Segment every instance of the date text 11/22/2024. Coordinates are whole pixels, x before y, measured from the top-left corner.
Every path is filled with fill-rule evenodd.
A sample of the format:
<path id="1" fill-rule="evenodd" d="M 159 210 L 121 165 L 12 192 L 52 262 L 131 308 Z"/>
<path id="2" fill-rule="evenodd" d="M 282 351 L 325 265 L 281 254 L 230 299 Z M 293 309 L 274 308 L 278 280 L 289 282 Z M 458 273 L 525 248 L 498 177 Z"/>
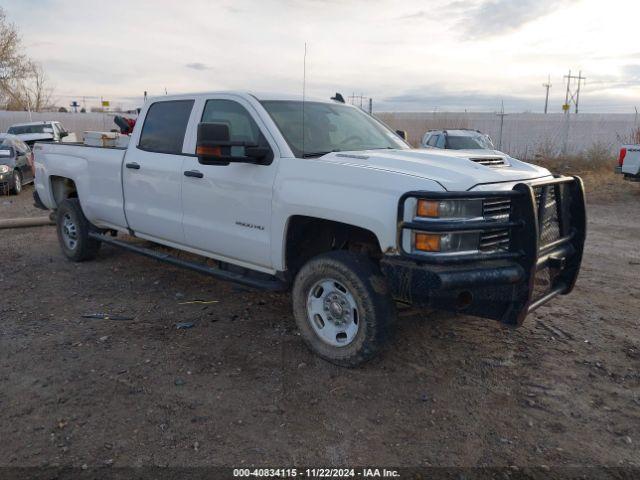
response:
<path id="1" fill-rule="evenodd" d="M 250 469 L 247 468 L 243 469 L 233 469 L 233 478 L 255 477 L 253 478 L 295 478 L 297 477 L 315 479 L 328 478 L 335 478 L 339 479 L 348 478 L 399 478 L 400 474 L 397 470 L 384 468 L 363 468 L 359 469 L 349 468 L 306 468 L 302 469 L 292 468 L 262 468 Z"/>

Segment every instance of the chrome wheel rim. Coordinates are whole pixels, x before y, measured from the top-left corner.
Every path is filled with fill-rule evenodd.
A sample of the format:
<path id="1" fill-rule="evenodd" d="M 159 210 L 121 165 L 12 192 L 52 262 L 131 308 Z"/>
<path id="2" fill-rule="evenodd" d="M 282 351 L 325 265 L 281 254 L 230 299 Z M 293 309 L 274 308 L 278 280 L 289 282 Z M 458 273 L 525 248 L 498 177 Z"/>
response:
<path id="1" fill-rule="evenodd" d="M 16 192 L 16 193 L 20 193 L 21 191 L 22 186 L 20 176 L 19 174 L 15 174 L 14 177 L 14 188 Z"/>
<path id="2" fill-rule="evenodd" d="M 315 332 L 322 341 L 332 346 L 341 347 L 349 345 L 355 338 L 359 330 L 360 318 L 357 304 L 353 295 L 341 282 L 331 278 L 326 278 L 315 283 L 308 293 L 307 307 L 308 321 Z"/>
<path id="3" fill-rule="evenodd" d="M 76 224 L 72 218 L 69 213 L 65 213 L 62 220 L 61 231 L 63 240 L 66 246 L 69 250 L 73 250 L 76 248 L 78 241 L 78 233 Z"/>

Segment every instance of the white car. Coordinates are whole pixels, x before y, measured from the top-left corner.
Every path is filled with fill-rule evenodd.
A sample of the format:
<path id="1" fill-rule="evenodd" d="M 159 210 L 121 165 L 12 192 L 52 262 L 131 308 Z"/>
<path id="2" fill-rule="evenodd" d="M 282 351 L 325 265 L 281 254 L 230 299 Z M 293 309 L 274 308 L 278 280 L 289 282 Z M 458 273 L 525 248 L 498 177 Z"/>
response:
<path id="1" fill-rule="evenodd" d="M 482 164 L 483 152 L 473 155 L 447 150 L 415 150 L 375 118 L 341 102 L 235 92 L 218 92 L 162 97 L 146 102 L 125 149 L 46 143 L 35 146 L 36 184 L 41 203 L 56 211 L 58 237 L 64 254 L 74 262 L 95 258 L 102 242 L 252 287 L 292 291 L 293 312 L 302 337 L 319 356 L 340 365 L 353 366 L 374 356 L 388 340 L 395 317 L 395 301 L 462 312 L 520 326 L 529 312 L 555 296 L 571 292 L 580 267 L 585 236 L 585 208 L 583 184 L 578 177 L 554 177 L 546 169 L 515 160 L 500 168 Z M 112 237 L 121 233 L 217 260 L 218 267 L 187 261 L 132 241 Z"/>
<path id="2" fill-rule="evenodd" d="M 478 130 L 466 129 L 447 129 L 443 130 L 430 130 L 425 133 L 421 141 L 422 148 L 432 148 L 447 149 L 469 151 L 481 150 L 490 151 L 496 153 L 501 153 L 495 149 L 491 139 L 487 134 L 484 134 Z"/>
<path id="3" fill-rule="evenodd" d="M 9 127 L 7 133 L 14 135 L 30 146 L 34 145 L 36 141 L 47 141 L 62 142 L 63 140 L 67 142 L 75 142 L 76 138 L 75 134 L 66 131 L 60 122 L 56 121 L 41 121 L 39 122 L 32 122 L 16 124 Z"/>
<path id="4" fill-rule="evenodd" d="M 623 175 L 625 180 L 640 182 L 640 145 L 629 144 L 621 147 L 618 159 L 618 165 L 615 169 L 615 172 Z"/>

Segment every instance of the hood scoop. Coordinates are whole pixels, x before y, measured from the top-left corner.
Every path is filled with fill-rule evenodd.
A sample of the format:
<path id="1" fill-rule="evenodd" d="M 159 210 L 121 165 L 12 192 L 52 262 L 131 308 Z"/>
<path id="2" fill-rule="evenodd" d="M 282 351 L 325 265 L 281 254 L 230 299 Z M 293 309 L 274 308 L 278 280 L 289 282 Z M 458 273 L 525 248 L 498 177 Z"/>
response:
<path id="1" fill-rule="evenodd" d="M 495 168 L 508 167 L 509 165 L 504 158 L 500 157 L 479 157 L 475 158 L 471 157 L 468 159 L 474 162 L 488 167 Z"/>

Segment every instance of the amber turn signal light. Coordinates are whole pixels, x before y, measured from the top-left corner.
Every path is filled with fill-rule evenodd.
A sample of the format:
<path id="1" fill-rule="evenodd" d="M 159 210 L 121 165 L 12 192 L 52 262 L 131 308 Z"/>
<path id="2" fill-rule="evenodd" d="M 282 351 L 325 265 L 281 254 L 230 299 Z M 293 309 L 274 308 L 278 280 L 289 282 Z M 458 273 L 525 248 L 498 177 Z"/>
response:
<path id="1" fill-rule="evenodd" d="M 440 252 L 440 242 L 441 236 L 437 234 L 419 233 L 415 233 L 415 249 L 417 250 L 429 252 Z"/>
<path id="2" fill-rule="evenodd" d="M 439 217 L 439 202 L 435 201 L 420 199 L 422 200 L 418 200 L 417 209 L 417 216 L 422 217 Z"/>
<path id="3" fill-rule="evenodd" d="M 213 147 L 208 146 L 198 145 L 196 148 L 196 155 L 201 156 L 222 156 L 221 149 L 218 145 Z"/>

